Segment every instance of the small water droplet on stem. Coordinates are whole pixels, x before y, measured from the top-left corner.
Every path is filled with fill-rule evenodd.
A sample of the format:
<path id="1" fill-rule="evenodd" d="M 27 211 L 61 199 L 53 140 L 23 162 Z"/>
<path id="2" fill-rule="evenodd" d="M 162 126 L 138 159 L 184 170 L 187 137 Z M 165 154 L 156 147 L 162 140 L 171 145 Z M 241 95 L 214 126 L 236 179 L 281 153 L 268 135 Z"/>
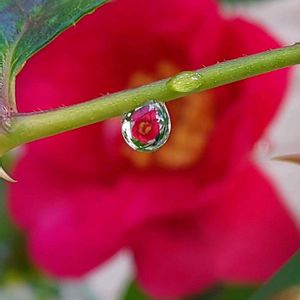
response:
<path id="1" fill-rule="evenodd" d="M 183 72 L 172 78 L 167 82 L 167 87 L 171 90 L 178 92 L 191 92 L 195 90 L 201 86 L 201 80 L 202 76 L 200 73 L 191 71 L 186 71 L 188 72 Z"/>

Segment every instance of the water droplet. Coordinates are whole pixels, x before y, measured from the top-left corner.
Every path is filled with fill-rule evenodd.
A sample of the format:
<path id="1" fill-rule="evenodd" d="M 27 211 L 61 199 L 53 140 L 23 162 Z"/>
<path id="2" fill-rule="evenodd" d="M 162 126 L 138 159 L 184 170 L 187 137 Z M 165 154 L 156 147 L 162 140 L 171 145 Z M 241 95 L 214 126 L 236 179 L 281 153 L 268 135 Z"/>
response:
<path id="1" fill-rule="evenodd" d="M 190 92 L 200 87 L 201 85 L 201 81 L 202 75 L 196 72 L 190 71 L 186 71 L 188 72 L 183 72 L 174 77 L 169 80 L 167 84 L 168 88 L 174 91 L 179 92 Z"/>
<path id="2" fill-rule="evenodd" d="M 166 143 L 170 134 L 171 128 L 171 124 L 169 114 L 165 104 L 152 100 L 145 105 L 140 107 L 139 107 L 128 113 L 123 116 L 121 123 L 122 134 L 126 142 L 132 149 L 143 152 L 149 152 L 156 151 Z"/>

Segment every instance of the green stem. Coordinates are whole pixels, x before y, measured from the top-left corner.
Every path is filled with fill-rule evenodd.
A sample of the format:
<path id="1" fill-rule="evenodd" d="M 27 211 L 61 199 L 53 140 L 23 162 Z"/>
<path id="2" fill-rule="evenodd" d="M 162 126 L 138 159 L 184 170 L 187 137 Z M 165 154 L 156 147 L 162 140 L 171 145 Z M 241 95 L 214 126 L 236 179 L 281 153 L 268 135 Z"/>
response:
<path id="1" fill-rule="evenodd" d="M 290 46 L 264 52 L 259 54 L 248 56 L 218 64 L 192 72 L 184 72 L 174 77 L 156 82 L 133 89 L 109 95 L 83 103 L 50 111 L 41 112 L 29 114 L 16 114 L 11 121 L 11 128 L 8 133 L 4 133 L 0 134 L 0 155 L 19 145 L 91 124 L 120 115 L 144 104 L 151 99 L 166 102 L 172 100 L 194 93 L 199 92 L 276 70 L 300 63 L 300 43 Z"/>

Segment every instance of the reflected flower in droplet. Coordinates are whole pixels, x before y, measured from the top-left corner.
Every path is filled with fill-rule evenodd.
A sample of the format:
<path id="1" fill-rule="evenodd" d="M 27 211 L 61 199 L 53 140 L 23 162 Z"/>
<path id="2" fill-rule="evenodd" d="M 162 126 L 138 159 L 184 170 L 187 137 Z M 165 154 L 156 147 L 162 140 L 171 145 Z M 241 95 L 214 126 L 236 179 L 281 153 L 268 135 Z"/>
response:
<path id="1" fill-rule="evenodd" d="M 140 114 L 135 113 L 133 116 L 134 124 L 132 130 L 132 134 L 135 139 L 139 140 L 141 144 L 146 144 L 154 140 L 159 134 L 159 123 L 157 119 L 157 113 L 154 109 L 150 111 L 146 112 L 140 116 L 136 116 Z"/>
<path id="2" fill-rule="evenodd" d="M 170 122 L 170 118 L 165 104 L 157 102 L 153 100 L 143 106 L 138 108 L 124 115 L 122 119 L 122 134 L 127 144 L 133 149 L 139 151 L 145 152 L 149 152 L 156 151 L 166 143 L 170 134 L 171 127 Z"/>

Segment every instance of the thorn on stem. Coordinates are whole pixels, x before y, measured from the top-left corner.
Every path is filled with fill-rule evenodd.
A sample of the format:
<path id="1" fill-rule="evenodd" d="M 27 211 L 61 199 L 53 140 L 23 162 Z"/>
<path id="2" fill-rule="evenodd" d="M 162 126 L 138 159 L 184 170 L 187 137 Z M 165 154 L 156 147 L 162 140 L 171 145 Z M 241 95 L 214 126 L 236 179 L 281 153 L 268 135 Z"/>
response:
<path id="1" fill-rule="evenodd" d="M 298 164 L 300 164 L 300 156 L 299 154 L 296 154 L 292 155 L 287 155 L 275 157 L 272 158 L 272 160 L 287 162 Z"/>
<path id="2" fill-rule="evenodd" d="M 1 178 L 7 181 L 12 183 L 16 183 L 17 181 L 13 179 L 13 178 L 9 176 L 3 168 L 4 167 L 0 166 L 0 178 Z"/>

